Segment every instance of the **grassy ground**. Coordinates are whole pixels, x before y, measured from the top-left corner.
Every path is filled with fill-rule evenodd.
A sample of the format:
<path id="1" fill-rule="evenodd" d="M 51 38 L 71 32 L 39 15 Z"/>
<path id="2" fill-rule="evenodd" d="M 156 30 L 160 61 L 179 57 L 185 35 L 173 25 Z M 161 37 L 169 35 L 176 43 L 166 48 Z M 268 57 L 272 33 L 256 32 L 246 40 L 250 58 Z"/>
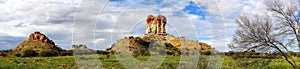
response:
<path id="1" fill-rule="evenodd" d="M 24 58 L 16 57 L 0 57 L 0 69 L 54 69 L 52 68 L 57 69 L 68 68 L 73 69 L 78 68 L 76 64 L 74 56 L 60 56 L 58 57 L 28 57 Z M 286 69 L 291 67 L 283 58 L 275 59 L 261 59 L 257 58 L 237 59 L 231 58 L 233 57 L 226 56 L 224 59 L 222 66 L 223 69 L 231 68 L 235 69 L 242 68 L 248 68 L 252 69 L 263 68 Z M 122 64 L 118 62 L 120 61 L 113 56 L 115 55 L 110 55 L 109 57 L 106 55 L 98 55 L 97 59 L 101 62 L 102 66 L 100 67 L 109 68 L 123 68 Z M 165 59 L 159 68 L 178 68 L 179 61 L 181 60 L 180 56 L 173 56 L 169 55 L 165 57 Z M 199 62 L 197 67 L 201 69 L 206 67 L 208 62 L 210 58 L 210 56 L 203 56 L 199 58 Z M 142 62 L 149 60 L 149 56 L 141 56 L 136 59 Z M 81 57 L 77 59 L 84 60 L 88 60 L 89 57 Z M 299 56 L 298 58 L 295 57 L 297 63 L 300 65 L 300 60 Z M 90 62 L 92 61 L 87 61 L 82 63 L 88 64 L 92 63 Z M 182 62 L 185 63 L 193 63 L 191 62 Z M 183 57 L 182 60 L 186 60 Z M 270 63 L 268 65 L 267 61 L 268 62 Z"/>

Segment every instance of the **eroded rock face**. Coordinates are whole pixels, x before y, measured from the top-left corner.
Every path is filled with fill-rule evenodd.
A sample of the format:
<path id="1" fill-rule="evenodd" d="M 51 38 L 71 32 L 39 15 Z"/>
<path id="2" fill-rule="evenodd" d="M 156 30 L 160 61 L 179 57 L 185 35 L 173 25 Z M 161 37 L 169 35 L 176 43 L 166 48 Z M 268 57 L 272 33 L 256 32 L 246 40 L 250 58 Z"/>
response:
<path id="1" fill-rule="evenodd" d="M 157 17 L 158 23 L 158 31 L 157 29 L 158 34 L 163 35 L 161 34 L 166 34 L 166 31 L 165 26 L 167 22 L 167 21 L 166 17 L 162 15 L 158 15 Z"/>
<path id="2" fill-rule="evenodd" d="M 32 32 L 29 36 L 29 39 L 27 40 L 32 41 L 38 41 L 46 43 L 49 43 L 55 45 L 55 43 L 51 40 L 47 38 L 49 37 L 47 37 L 43 34 L 37 31 L 33 33 Z"/>
<path id="3" fill-rule="evenodd" d="M 167 20 L 165 16 L 161 15 L 156 16 L 150 15 L 149 14 L 146 20 L 146 34 L 153 33 L 153 34 L 166 35 L 166 31 L 165 26 L 167 22 Z"/>

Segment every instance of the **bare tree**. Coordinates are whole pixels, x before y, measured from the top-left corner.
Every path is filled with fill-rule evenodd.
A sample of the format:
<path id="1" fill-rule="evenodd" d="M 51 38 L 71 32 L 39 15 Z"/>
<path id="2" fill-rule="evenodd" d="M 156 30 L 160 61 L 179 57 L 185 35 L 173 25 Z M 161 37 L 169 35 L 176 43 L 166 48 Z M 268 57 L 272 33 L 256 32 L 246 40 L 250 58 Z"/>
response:
<path id="1" fill-rule="evenodd" d="M 298 45 L 297 45 L 300 50 L 300 25 L 299 12 L 300 12 L 298 8 L 295 0 L 268 0 L 264 2 L 267 7 L 267 10 L 271 12 L 276 19 L 274 19 L 278 22 L 278 26 L 277 30 L 280 31 L 282 32 L 280 33 L 287 35 L 292 35 L 290 36 L 294 37 L 292 41 L 291 39 L 291 43 L 293 40 L 297 40 Z"/>
<path id="2" fill-rule="evenodd" d="M 300 48 L 300 12 L 297 6 L 296 1 L 292 0 L 266 0 L 265 3 L 267 10 L 273 15 L 262 15 L 264 16 L 259 15 L 249 16 L 251 15 L 241 16 L 237 19 L 236 20 L 237 25 L 238 23 L 238 27 L 234 36 L 231 44 L 229 44 L 229 47 L 233 49 L 241 50 L 246 51 L 254 50 L 267 51 L 278 51 L 284 57 L 287 62 L 293 66 L 293 68 L 297 68 L 298 67 L 296 63 L 290 54 L 289 48 L 296 47 Z M 297 42 L 297 45 L 293 44 Z"/>
<path id="3" fill-rule="evenodd" d="M 233 37 L 232 44 L 229 45 L 230 48 L 239 50 L 248 51 L 254 50 L 265 51 L 278 51 L 285 59 L 285 60 L 295 68 L 297 67 L 296 63 L 290 54 L 286 52 L 289 52 L 288 48 L 289 43 L 286 43 L 282 37 L 286 37 L 288 35 L 282 34 L 282 32 L 275 31 L 278 29 L 272 23 L 271 19 L 267 16 L 265 17 L 257 15 L 253 16 L 240 16 L 236 21 L 236 22 L 238 25 L 238 27 L 234 36 Z"/>

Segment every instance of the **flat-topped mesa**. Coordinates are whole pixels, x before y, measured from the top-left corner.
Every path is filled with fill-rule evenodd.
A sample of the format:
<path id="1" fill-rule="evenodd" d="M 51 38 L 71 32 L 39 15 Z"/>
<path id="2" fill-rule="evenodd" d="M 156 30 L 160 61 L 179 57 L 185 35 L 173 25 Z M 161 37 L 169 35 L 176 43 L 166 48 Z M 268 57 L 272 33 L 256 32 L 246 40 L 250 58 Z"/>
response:
<path id="1" fill-rule="evenodd" d="M 47 38 L 49 37 L 47 37 L 43 34 L 37 31 L 33 33 L 32 33 L 29 35 L 29 39 L 27 40 L 32 41 L 40 41 L 45 43 L 49 43 L 55 45 L 55 43 L 51 40 Z"/>
<path id="2" fill-rule="evenodd" d="M 74 49 L 81 50 L 93 50 L 88 48 L 87 47 L 87 46 L 83 44 L 78 44 L 80 45 L 72 45 L 72 47 L 68 50 L 76 50 Z"/>
<path id="3" fill-rule="evenodd" d="M 165 26 L 167 24 L 167 20 L 165 16 L 161 15 L 156 16 L 150 15 L 149 14 L 146 20 L 146 34 L 152 33 L 155 34 L 162 35 L 166 35 L 166 31 Z"/>

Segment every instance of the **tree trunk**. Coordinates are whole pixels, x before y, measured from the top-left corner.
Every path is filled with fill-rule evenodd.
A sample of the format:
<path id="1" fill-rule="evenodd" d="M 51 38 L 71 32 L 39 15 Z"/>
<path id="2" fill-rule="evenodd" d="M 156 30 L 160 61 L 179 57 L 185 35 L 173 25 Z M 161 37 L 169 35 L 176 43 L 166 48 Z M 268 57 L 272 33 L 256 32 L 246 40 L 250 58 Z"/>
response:
<path id="1" fill-rule="evenodd" d="M 275 45 L 276 44 L 271 44 L 274 45 L 274 49 L 275 47 L 281 54 L 290 65 L 293 65 L 291 66 L 295 69 L 297 68 L 297 65 L 291 62 L 295 61 L 293 60 L 292 58 L 290 62 L 289 57 L 290 56 L 286 55 L 283 51 L 281 51 L 279 47 L 275 46 Z"/>
<path id="2" fill-rule="evenodd" d="M 295 35 L 297 36 L 296 39 L 297 37 L 297 41 L 299 49 L 300 49 L 300 36 L 299 35 Z"/>

